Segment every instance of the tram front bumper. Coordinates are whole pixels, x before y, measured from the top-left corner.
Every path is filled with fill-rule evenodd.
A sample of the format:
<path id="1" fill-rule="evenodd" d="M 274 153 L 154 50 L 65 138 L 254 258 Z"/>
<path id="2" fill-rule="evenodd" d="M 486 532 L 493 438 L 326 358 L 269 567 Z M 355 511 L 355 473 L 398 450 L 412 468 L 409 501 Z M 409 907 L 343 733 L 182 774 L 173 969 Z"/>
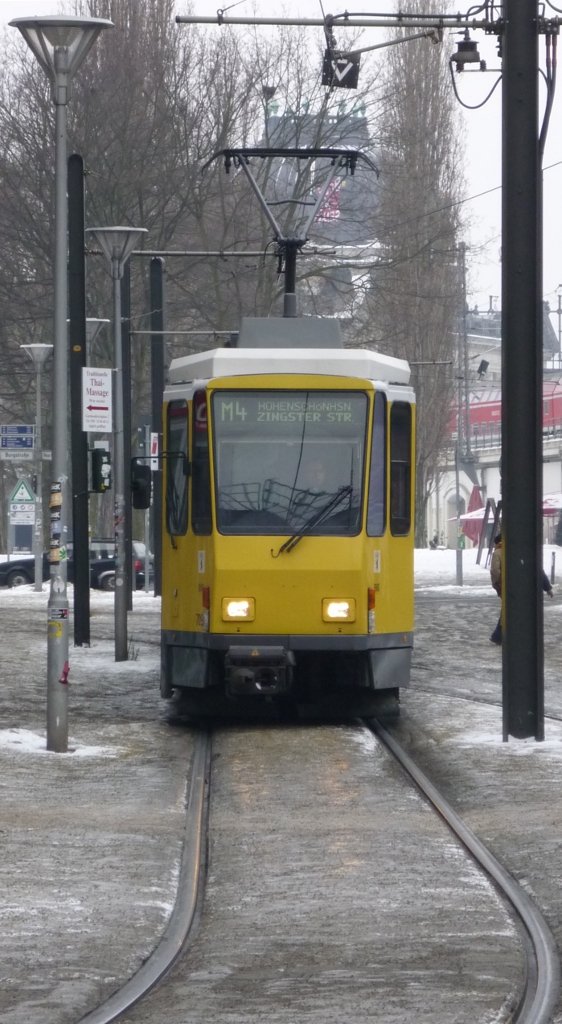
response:
<path id="1" fill-rule="evenodd" d="M 269 646 L 233 646 L 228 648 L 225 658 L 225 680 L 226 692 L 230 695 L 274 695 L 290 693 L 292 687 L 295 658 L 293 652 L 281 646 Z"/>

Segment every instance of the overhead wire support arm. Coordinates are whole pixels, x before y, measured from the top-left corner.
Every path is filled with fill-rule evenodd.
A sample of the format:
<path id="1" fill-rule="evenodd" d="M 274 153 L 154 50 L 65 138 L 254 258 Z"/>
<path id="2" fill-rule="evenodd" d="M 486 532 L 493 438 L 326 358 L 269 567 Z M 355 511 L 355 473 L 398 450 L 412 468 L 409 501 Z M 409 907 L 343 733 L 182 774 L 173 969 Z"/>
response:
<path id="1" fill-rule="evenodd" d="M 191 15 L 178 15 L 175 20 L 177 24 L 203 24 L 223 26 L 271 26 L 275 27 L 296 26 L 325 28 L 329 18 L 332 25 L 336 20 L 338 25 L 354 28 L 398 27 L 409 28 L 426 28 L 430 26 L 437 28 L 455 28 L 462 25 L 475 29 L 487 30 L 493 27 L 493 22 L 489 19 L 470 18 L 460 13 L 453 15 L 447 14 L 421 15 L 396 14 L 378 15 L 349 15 L 347 12 L 339 15 L 330 15 L 326 18 L 298 18 L 236 16 L 230 17 L 219 11 L 213 16 Z"/>
<path id="2" fill-rule="evenodd" d="M 224 149 L 215 154 L 211 160 L 223 155 L 227 174 L 232 163 L 241 168 L 250 184 L 263 212 L 272 228 L 277 244 L 282 245 L 288 240 L 284 237 L 282 228 L 278 223 L 253 174 L 250 165 L 250 158 L 266 159 L 276 157 L 284 159 L 308 159 L 322 158 L 331 160 L 331 166 L 324 182 L 318 193 L 306 220 L 301 238 L 297 241 L 302 245 L 306 242 L 309 230 L 333 180 L 339 170 L 344 169 L 353 175 L 358 159 L 362 157 L 378 176 L 378 170 L 370 159 L 357 151 L 340 148 L 253 148 Z M 211 161 L 207 161 L 206 168 Z"/>
<path id="3" fill-rule="evenodd" d="M 273 232 L 279 256 L 284 258 L 284 316 L 296 316 L 296 262 L 297 254 L 307 242 L 309 230 L 337 173 L 342 169 L 353 175 L 359 159 L 363 160 L 378 176 L 378 169 L 372 160 L 359 151 L 344 148 L 322 147 L 299 148 L 295 147 L 239 147 L 217 151 L 204 166 L 203 171 L 217 158 L 222 157 L 227 174 L 233 164 L 243 171 Z M 306 160 L 325 159 L 332 163 L 313 201 L 295 200 L 305 206 L 311 206 L 300 235 L 296 237 L 287 237 L 272 210 L 252 172 L 250 162 L 252 158 L 267 159 L 276 157 L 282 159 L 299 159 Z"/>

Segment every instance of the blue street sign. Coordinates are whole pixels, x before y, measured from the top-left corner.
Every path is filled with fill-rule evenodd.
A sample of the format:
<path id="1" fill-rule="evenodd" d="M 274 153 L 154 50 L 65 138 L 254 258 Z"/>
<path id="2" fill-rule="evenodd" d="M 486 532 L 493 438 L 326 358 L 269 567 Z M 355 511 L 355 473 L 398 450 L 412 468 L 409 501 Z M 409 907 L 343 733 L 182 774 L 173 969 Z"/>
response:
<path id="1" fill-rule="evenodd" d="M 33 449 L 34 445 L 34 425 L 0 425 L 0 449 Z"/>

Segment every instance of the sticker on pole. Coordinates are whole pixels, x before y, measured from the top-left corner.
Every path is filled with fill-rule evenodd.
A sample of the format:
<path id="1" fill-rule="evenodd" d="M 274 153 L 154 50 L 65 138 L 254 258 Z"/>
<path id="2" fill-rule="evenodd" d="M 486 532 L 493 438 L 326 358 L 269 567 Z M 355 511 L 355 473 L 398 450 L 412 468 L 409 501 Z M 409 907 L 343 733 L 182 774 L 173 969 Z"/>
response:
<path id="1" fill-rule="evenodd" d="M 159 436 L 157 432 L 151 432 L 150 437 L 150 466 L 151 470 L 157 471 L 159 467 L 158 457 L 159 453 Z"/>
<path id="2" fill-rule="evenodd" d="M 112 429 L 112 370 L 87 367 L 82 368 L 82 431 L 97 433 L 111 433 Z"/>

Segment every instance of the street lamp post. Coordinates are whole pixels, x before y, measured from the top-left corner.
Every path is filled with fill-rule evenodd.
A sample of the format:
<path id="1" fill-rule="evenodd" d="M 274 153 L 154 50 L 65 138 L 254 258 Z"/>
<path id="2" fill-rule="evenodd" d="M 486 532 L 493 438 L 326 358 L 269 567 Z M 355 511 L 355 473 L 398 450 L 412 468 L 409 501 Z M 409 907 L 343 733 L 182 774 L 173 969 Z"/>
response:
<path id="1" fill-rule="evenodd" d="M 86 232 L 94 237 L 110 264 L 113 287 L 114 367 L 115 372 L 113 442 L 114 522 L 116 564 L 114 610 L 115 634 L 115 661 L 127 661 L 128 653 L 127 630 L 127 607 L 128 599 L 126 583 L 127 579 L 125 559 L 125 493 L 123 370 L 121 319 L 121 282 L 127 261 L 138 240 L 147 233 L 146 229 L 122 226 L 88 228 Z"/>
<path id="2" fill-rule="evenodd" d="M 41 398 L 41 383 L 42 371 L 47 359 L 53 350 L 53 344 L 32 343 L 19 346 L 26 351 L 32 360 L 36 371 L 36 410 L 35 433 L 35 468 L 36 472 L 35 503 L 35 517 L 33 547 L 35 563 L 34 567 L 35 575 L 34 591 L 42 591 L 43 569 L 43 526 L 42 503 L 42 421 Z"/>
<path id="3" fill-rule="evenodd" d="M 558 298 L 558 306 L 557 310 L 558 316 L 558 364 L 559 370 L 562 363 L 562 285 L 559 285 L 556 291 Z"/>
<path id="4" fill-rule="evenodd" d="M 104 28 L 113 27 L 111 21 L 105 19 L 72 17 L 29 17 L 12 20 L 9 24 L 20 31 L 51 82 L 55 113 L 55 252 L 54 275 L 54 348 L 52 474 L 50 500 L 50 591 L 48 605 L 48 624 L 47 749 L 66 753 L 68 745 L 68 673 L 69 608 L 67 590 L 67 570 L 65 546 L 68 536 L 68 361 L 67 320 L 68 292 L 67 269 L 68 246 L 66 109 L 70 95 L 71 79 Z"/>

